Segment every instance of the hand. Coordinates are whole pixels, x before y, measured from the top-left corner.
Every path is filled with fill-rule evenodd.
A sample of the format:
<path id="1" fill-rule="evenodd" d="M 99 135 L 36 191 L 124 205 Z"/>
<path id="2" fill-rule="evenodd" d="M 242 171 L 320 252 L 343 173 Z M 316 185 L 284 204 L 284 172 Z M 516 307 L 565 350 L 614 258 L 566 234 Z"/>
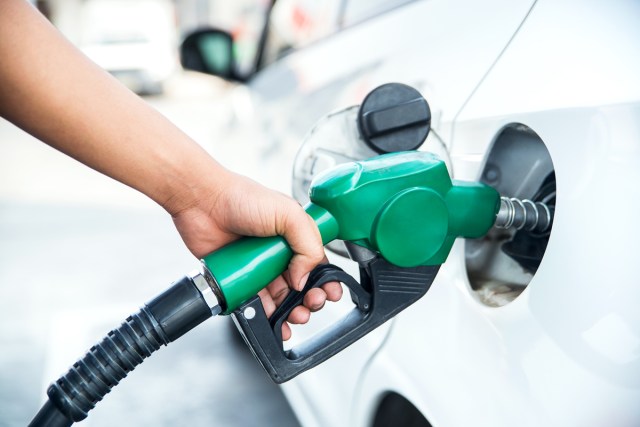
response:
<path id="1" fill-rule="evenodd" d="M 262 237 L 280 235 L 285 238 L 293 250 L 294 254 L 287 271 L 276 279 L 259 293 L 267 316 L 270 316 L 287 295 L 291 287 L 300 291 L 306 282 L 310 270 L 320 263 L 327 262 L 322 246 L 321 237 L 316 225 L 297 202 L 281 193 L 268 189 L 245 177 L 225 171 L 225 177 L 216 176 L 215 186 L 210 189 L 208 198 L 200 198 L 193 203 L 171 212 L 175 224 L 186 245 L 196 257 L 201 258 L 213 251 L 242 236 L 257 236 Z M 304 324 L 309 320 L 311 312 L 321 309 L 327 300 L 338 301 L 342 295 L 342 289 L 339 283 L 329 283 L 320 288 L 312 289 L 305 296 L 303 305 L 296 307 L 287 319 L 289 323 Z M 289 339 L 292 331 L 285 321 L 282 331 L 283 340 Z"/>
<path id="2" fill-rule="evenodd" d="M 26 1 L 0 1 L 0 56 L 4 61 L 0 69 L 0 115 L 53 147 L 91 167 L 143 193 L 165 208 L 173 216 L 176 226 L 187 246 L 198 258 L 243 235 L 265 236 L 282 235 L 290 244 L 295 254 L 286 273 L 260 293 L 266 312 L 270 315 L 292 287 L 299 289 L 307 273 L 317 264 L 325 260 L 320 237 L 315 224 L 293 200 L 228 171 L 221 166 L 201 147 L 161 115 L 83 55 Z M 320 309 L 327 299 L 334 301 L 341 297 L 341 287 L 337 284 L 326 284 L 323 289 L 310 291 L 305 297 L 304 305 L 295 309 L 288 319 L 291 323 L 306 323 L 311 312 Z M 291 333 L 288 325 L 283 325 L 283 338 L 289 338 Z"/>

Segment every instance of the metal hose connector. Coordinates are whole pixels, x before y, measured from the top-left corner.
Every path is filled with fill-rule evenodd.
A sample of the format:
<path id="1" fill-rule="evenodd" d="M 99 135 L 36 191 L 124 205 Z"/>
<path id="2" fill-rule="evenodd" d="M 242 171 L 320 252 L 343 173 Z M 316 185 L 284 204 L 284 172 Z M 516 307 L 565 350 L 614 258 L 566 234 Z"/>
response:
<path id="1" fill-rule="evenodd" d="M 525 230 L 537 233 L 544 233 L 550 229 L 553 221 L 554 211 L 554 207 L 540 202 L 534 202 L 528 199 L 521 200 L 516 198 L 501 197 L 500 204 L 500 208 L 496 218 L 495 227 L 506 229 L 514 228 L 517 230 Z"/>

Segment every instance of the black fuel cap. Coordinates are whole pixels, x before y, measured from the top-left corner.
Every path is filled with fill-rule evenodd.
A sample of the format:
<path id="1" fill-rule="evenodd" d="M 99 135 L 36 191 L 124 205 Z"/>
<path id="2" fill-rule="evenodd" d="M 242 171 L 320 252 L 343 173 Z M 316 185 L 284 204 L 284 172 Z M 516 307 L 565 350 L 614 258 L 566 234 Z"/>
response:
<path id="1" fill-rule="evenodd" d="M 431 113 L 428 103 L 417 90 L 404 84 L 396 83 L 389 83 L 378 87 L 367 95 L 361 105 L 358 114 L 358 126 L 362 139 L 374 150 L 379 153 L 414 150 L 420 147 L 429 133 L 431 120 Z"/>

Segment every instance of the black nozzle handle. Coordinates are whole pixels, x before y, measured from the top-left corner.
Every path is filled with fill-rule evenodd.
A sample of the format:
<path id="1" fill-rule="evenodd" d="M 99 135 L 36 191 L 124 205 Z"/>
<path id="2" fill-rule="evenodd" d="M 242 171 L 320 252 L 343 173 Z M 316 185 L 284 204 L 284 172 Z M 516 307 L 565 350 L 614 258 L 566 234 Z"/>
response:
<path id="1" fill-rule="evenodd" d="M 323 264 L 316 267 L 310 274 L 304 288 L 300 291 L 291 290 L 287 296 L 269 319 L 270 324 L 274 334 L 279 341 L 282 341 L 281 330 L 282 332 L 282 325 L 294 308 L 302 304 L 305 296 L 309 290 L 319 287 L 330 282 L 338 282 L 343 283 L 349 288 L 354 302 L 360 311 L 365 313 L 369 310 L 371 303 L 371 295 L 351 276 L 338 267 L 332 264 Z"/>
<path id="2" fill-rule="evenodd" d="M 361 281 L 356 288 L 350 280 L 344 281 L 343 270 L 329 272 L 325 266 L 318 285 L 332 281 L 340 281 L 346 284 L 352 292 L 352 298 L 356 306 L 341 319 L 328 328 L 310 338 L 301 344 L 289 350 L 284 351 L 280 332 L 282 322 L 294 306 L 289 306 L 281 312 L 275 322 L 270 322 L 265 313 L 259 297 L 252 298 L 232 313 L 233 319 L 252 352 L 275 383 L 282 383 L 318 365 L 338 353 L 370 332 L 422 297 L 428 290 L 440 266 L 424 266 L 409 268 L 400 268 L 379 257 L 368 263 L 366 268 L 361 268 Z M 295 296 L 298 301 L 302 301 L 303 296 Z M 354 296 L 354 289 L 358 289 Z"/>

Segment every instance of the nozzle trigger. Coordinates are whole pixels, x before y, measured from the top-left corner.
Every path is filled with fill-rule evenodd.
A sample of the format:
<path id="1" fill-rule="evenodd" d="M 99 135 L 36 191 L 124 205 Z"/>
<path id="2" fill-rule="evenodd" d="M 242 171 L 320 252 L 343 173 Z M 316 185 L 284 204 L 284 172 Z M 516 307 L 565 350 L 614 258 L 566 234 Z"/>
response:
<path id="1" fill-rule="evenodd" d="M 357 280 L 345 272 L 340 268 L 332 264 L 321 264 L 312 270 L 306 283 L 301 291 L 291 290 L 284 300 L 272 315 L 269 321 L 274 333 L 279 340 L 282 341 L 281 331 L 283 322 L 288 318 L 293 309 L 302 303 L 305 296 L 309 290 L 319 287 L 330 282 L 339 282 L 343 283 L 350 289 L 353 301 L 360 310 L 365 313 L 369 310 L 371 301 L 371 295 L 365 291 Z"/>

